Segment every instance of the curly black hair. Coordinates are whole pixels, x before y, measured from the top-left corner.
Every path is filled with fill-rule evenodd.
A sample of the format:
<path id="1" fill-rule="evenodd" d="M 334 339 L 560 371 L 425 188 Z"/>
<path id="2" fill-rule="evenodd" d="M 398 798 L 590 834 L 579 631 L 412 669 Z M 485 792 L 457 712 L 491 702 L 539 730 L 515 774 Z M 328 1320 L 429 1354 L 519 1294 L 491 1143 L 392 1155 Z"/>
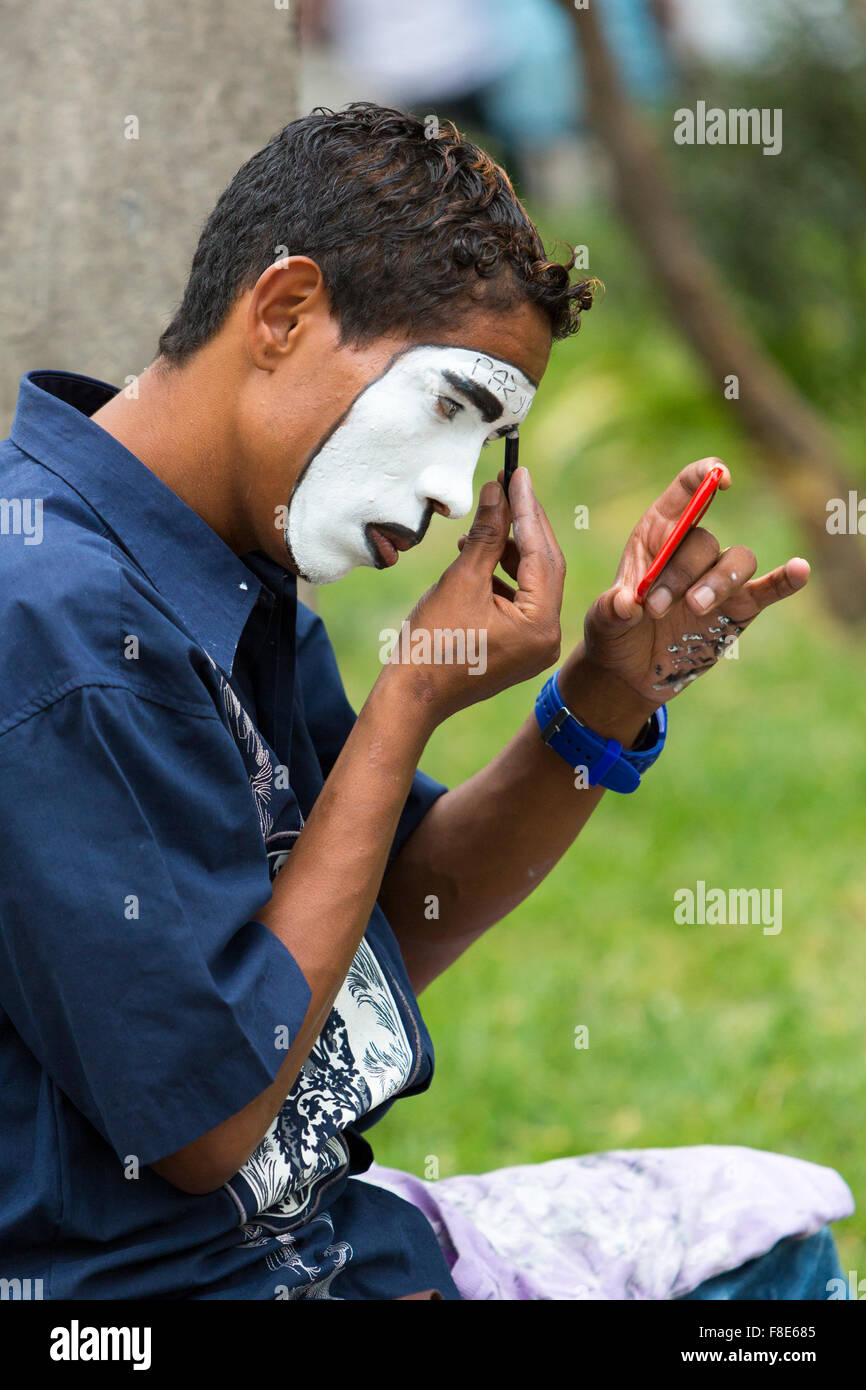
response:
<path id="1" fill-rule="evenodd" d="M 425 120 L 369 102 L 353 102 L 337 112 L 321 107 L 287 125 L 239 169 L 204 224 L 180 307 L 159 339 L 159 351 L 168 366 L 181 365 L 219 330 L 239 294 L 253 287 L 263 271 L 283 255 L 308 255 L 320 268 L 344 344 L 359 345 L 391 332 L 429 332 L 459 321 L 480 303 L 501 311 L 529 299 L 547 314 L 554 340 L 578 331 L 581 312 L 591 307 L 596 280 L 569 281 L 576 253 L 563 265 L 548 259 L 540 236 L 518 198 L 506 173 L 481 148 L 463 138 L 451 121 Z"/>

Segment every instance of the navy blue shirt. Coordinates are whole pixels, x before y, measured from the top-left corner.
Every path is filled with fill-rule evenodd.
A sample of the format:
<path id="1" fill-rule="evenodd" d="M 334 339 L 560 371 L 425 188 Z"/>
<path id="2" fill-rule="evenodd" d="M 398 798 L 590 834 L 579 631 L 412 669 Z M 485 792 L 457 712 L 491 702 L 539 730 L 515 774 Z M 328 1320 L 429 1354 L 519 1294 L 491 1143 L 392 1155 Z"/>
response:
<path id="1" fill-rule="evenodd" d="M 368 1169 L 373 1154 L 362 1134 L 400 1096 L 424 1091 L 433 1076 L 433 1050 L 394 936 L 378 904 L 324 1029 L 269 1132 L 238 1174 L 215 1193 L 188 1196 L 149 1168 L 239 1111 L 271 1084 L 307 1013 L 311 990 L 290 951 L 256 918 L 355 721 L 324 625 L 296 596 L 296 580 L 259 551 L 240 558 L 144 464 L 88 417 L 116 393 L 116 387 L 74 373 L 38 371 L 23 376 L 12 433 L 0 449 L 0 1277 L 41 1279 L 44 1298 L 391 1298 L 431 1286 L 458 1298 L 430 1224 L 408 1203 L 352 1176 Z M 389 863 L 445 787 L 418 770 L 390 850 Z"/>

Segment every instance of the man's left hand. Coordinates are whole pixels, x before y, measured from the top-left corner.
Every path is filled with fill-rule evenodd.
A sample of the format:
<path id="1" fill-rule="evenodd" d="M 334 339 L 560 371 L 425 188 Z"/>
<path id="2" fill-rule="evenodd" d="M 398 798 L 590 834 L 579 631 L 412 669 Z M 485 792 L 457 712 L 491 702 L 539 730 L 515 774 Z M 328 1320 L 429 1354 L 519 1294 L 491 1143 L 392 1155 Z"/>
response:
<path id="1" fill-rule="evenodd" d="M 763 609 L 805 587 L 811 570 L 807 561 L 798 557 L 756 579 L 756 556 L 745 546 L 732 546 L 721 552 L 716 536 L 703 527 L 693 527 L 650 591 L 644 606 L 637 602 L 634 591 L 708 471 L 718 465 L 724 472 L 720 489 L 731 486 L 731 473 L 719 459 L 709 458 L 687 465 L 640 519 L 623 552 L 614 585 L 595 601 L 585 619 L 586 655 L 596 667 L 614 672 L 643 698 L 661 705 L 711 668 Z"/>

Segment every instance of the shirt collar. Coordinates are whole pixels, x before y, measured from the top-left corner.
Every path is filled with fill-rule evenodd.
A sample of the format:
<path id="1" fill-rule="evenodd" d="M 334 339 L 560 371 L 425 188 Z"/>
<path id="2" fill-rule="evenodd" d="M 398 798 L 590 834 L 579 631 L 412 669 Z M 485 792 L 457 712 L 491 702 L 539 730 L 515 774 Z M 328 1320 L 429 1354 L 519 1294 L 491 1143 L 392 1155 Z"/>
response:
<path id="1" fill-rule="evenodd" d="M 240 636 L 261 591 L 261 581 L 214 530 L 151 470 L 89 416 L 119 392 L 119 388 L 94 378 L 65 371 L 34 370 L 21 377 L 17 407 L 10 437 L 17 446 L 71 486 L 103 520 L 157 588 L 178 611 L 194 637 L 222 669 L 231 674 Z M 296 577 L 282 572 L 283 581 L 296 585 Z M 270 562 L 271 572 L 280 568 Z"/>

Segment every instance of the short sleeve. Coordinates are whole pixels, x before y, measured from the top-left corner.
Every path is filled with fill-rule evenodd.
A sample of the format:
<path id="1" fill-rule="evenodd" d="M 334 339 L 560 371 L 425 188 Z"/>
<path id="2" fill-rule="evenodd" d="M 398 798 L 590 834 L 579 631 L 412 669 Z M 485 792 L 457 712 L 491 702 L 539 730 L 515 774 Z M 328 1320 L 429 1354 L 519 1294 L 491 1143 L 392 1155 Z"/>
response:
<path id="1" fill-rule="evenodd" d="M 327 778 L 355 722 L 357 716 L 346 695 L 333 647 L 322 619 L 299 601 L 297 625 L 297 677 L 303 693 L 306 720 L 319 760 L 323 777 Z M 436 800 L 449 789 L 446 785 L 417 769 L 397 827 L 387 861 L 389 865 Z"/>
<path id="2" fill-rule="evenodd" d="M 134 1155 L 145 1165 L 174 1152 L 236 1113 L 270 1085 L 303 1021 L 312 994 L 289 949 L 255 917 L 271 894 L 265 849 L 241 756 L 217 713 L 147 698 L 121 685 L 94 684 L 74 689 L 0 736 L 4 804 L 0 839 L 0 874 L 4 883 L 0 945 L 0 1001 L 15 1028 L 51 1078 L 121 1156 Z"/>

